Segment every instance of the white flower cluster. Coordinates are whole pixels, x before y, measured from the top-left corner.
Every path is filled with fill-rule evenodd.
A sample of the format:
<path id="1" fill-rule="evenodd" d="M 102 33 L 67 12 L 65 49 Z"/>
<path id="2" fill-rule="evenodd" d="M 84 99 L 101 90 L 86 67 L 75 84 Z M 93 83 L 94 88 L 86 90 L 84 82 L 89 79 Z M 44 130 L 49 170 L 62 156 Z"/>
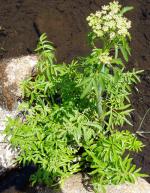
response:
<path id="1" fill-rule="evenodd" d="M 108 55 L 110 54 L 108 52 L 104 52 L 100 54 L 99 58 L 101 63 L 106 64 L 111 64 L 112 57 Z"/>
<path id="2" fill-rule="evenodd" d="M 110 2 L 109 5 L 103 6 L 102 7 L 102 11 L 97 11 L 94 15 L 93 13 L 88 16 L 87 19 L 89 25 L 97 36 L 98 37 L 104 37 L 104 36 L 108 37 L 112 40 L 119 35 L 120 36 L 124 36 L 124 37 L 129 35 L 128 29 L 132 28 L 131 27 L 131 21 L 124 17 L 120 14 L 121 9 L 121 5 L 116 1 L 112 2 Z"/>

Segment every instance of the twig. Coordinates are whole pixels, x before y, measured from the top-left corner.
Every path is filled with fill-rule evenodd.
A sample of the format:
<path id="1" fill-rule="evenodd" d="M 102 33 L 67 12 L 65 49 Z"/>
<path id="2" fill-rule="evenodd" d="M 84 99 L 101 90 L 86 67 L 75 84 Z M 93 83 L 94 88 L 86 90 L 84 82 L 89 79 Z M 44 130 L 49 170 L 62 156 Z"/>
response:
<path id="1" fill-rule="evenodd" d="M 143 137 L 146 137 L 142 134 L 150 134 L 150 131 L 140 131 L 140 130 L 142 127 L 144 121 L 147 115 L 150 110 L 150 108 L 149 108 L 144 115 L 140 124 L 136 132 L 137 134 Z"/>

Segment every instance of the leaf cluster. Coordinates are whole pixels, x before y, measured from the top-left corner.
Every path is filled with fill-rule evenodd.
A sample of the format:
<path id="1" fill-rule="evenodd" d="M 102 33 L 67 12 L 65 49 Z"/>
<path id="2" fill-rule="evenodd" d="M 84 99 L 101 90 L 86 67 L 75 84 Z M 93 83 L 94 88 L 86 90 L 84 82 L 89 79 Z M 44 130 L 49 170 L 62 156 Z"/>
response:
<path id="1" fill-rule="evenodd" d="M 125 71 L 124 60 L 128 62 L 128 56 L 130 52 L 128 40 L 123 37 L 112 42 L 105 40 L 103 48 L 94 47 L 89 55 L 85 57 L 81 57 L 71 62 L 71 64 L 57 64 L 54 47 L 47 39 L 46 33 L 40 37 L 37 47 L 36 52 L 39 58 L 36 67 L 36 71 L 37 75 L 22 82 L 22 92 L 23 102 L 19 107 L 19 115 L 14 119 L 8 119 L 8 123 L 5 132 L 10 138 L 11 144 L 17 148 L 20 153 L 18 159 L 19 163 L 27 164 L 34 163 L 37 167 L 37 171 L 35 175 L 31 176 L 32 184 L 39 183 L 43 183 L 50 185 L 61 182 L 70 175 L 80 171 L 83 171 L 89 174 L 95 191 L 100 189 L 109 184 L 119 184 L 127 181 L 134 182 L 137 177 L 142 175 L 133 163 L 130 157 L 130 152 L 140 152 L 143 145 L 136 136 L 125 130 L 121 131 L 117 129 L 125 123 L 131 124 L 128 119 L 132 110 L 129 97 L 133 84 L 139 82 L 138 74 L 142 71 Z M 104 63 L 98 58 L 105 52 L 110 53 L 112 59 L 110 63 Z"/>

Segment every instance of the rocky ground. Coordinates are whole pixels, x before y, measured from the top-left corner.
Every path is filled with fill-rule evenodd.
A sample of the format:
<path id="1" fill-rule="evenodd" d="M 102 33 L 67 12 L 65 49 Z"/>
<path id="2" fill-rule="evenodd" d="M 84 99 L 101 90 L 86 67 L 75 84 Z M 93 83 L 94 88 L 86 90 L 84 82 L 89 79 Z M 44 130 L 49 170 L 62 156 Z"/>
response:
<path id="1" fill-rule="evenodd" d="M 60 187 L 55 190 L 50 188 L 41 186 L 37 186 L 33 188 L 29 187 L 30 186 L 26 187 L 26 176 L 29 177 L 29 175 L 35 170 L 32 168 L 27 167 L 22 170 L 22 173 L 18 173 L 20 172 L 18 171 L 13 172 L 10 183 L 10 188 L 7 184 L 6 186 L 6 181 L 2 183 L 0 188 L 0 192 L 5 193 L 94 193 L 89 185 L 85 182 L 85 177 L 84 179 L 81 173 L 77 174 L 69 178 L 65 181 L 64 185 Z M 150 184 L 148 183 L 144 180 L 140 178 L 139 178 L 137 182 L 134 184 L 126 184 L 114 186 L 111 186 L 107 187 L 107 189 L 106 193 L 150 193 Z M 19 174 L 21 175 L 16 175 Z M 98 192 L 101 193 L 103 192 Z"/>
<path id="2" fill-rule="evenodd" d="M 15 108 L 16 100 L 16 95 L 14 95 L 14 84 L 10 84 L 6 86 L 6 83 L 11 82 L 11 78 L 7 76 L 9 70 L 13 75 L 12 65 L 8 66 L 8 62 L 4 62 L 5 60 L 14 57 L 19 57 L 24 55 L 33 54 L 38 38 L 41 33 L 46 32 L 49 38 L 55 45 L 58 62 L 63 62 L 61 61 L 69 62 L 73 57 L 86 55 L 90 50 L 87 45 L 86 36 L 88 29 L 86 22 L 86 17 L 92 12 L 99 9 L 102 4 L 106 4 L 110 0 L 78 0 L 74 1 L 70 0 L 15 0 L 0 0 L 0 59 L 2 60 L 0 63 L 0 105 L 11 110 Z M 150 111 L 143 120 L 144 114 L 149 111 L 150 105 L 150 47 L 150 0 L 120 0 L 118 1 L 124 5 L 130 5 L 134 6 L 134 10 L 128 14 L 129 17 L 132 21 L 132 41 L 131 45 L 132 49 L 132 56 L 127 66 L 128 69 L 134 68 L 139 69 L 144 69 L 144 72 L 141 77 L 141 82 L 137 87 L 139 91 L 134 90 L 131 98 L 133 107 L 135 110 L 132 114 L 131 120 L 133 124 L 133 127 L 128 127 L 134 134 L 138 129 L 142 132 L 149 132 L 150 118 Z M 150 174 L 150 134 L 142 134 L 138 135 L 145 145 L 144 149 L 140 154 L 134 155 L 134 162 L 140 167 L 142 167 L 142 171 Z M 20 64 L 20 67 L 16 65 L 16 69 L 21 70 L 23 64 Z M 1 119 L 6 113 L 2 113 Z M 150 182 L 149 178 L 146 179 Z M 17 175 L 21 175 L 18 172 Z M 3 179 L 6 181 L 7 178 Z"/>
<path id="3" fill-rule="evenodd" d="M 2 67 L 6 66 L 5 70 L 0 72 L 0 75 L 2 75 L 2 72 L 4 76 L 1 76 L 1 83 L 2 82 L 0 90 L 0 142 L 0 175 L 2 175 L 7 169 L 11 169 L 16 165 L 13 163 L 15 160 L 16 155 L 17 157 L 17 151 L 12 148 L 8 143 L 8 140 L 3 133 L 3 131 L 5 128 L 7 117 L 14 117 L 18 114 L 16 110 L 19 102 L 18 100 L 21 96 L 20 84 L 22 80 L 23 80 L 28 77 L 30 77 L 34 69 L 35 65 L 37 62 L 37 57 L 34 55 L 27 55 L 29 56 L 24 56 L 16 58 L 10 59 L 6 59 L 0 62 L 0 66 Z M 11 112 L 10 110 L 11 107 Z"/>

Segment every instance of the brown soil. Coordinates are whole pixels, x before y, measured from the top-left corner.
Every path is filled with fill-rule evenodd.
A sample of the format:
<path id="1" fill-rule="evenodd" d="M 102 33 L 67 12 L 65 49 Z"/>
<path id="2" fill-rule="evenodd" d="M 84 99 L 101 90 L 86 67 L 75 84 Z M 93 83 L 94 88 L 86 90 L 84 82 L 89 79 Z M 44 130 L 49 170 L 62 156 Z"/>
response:
<path id="1" fill-rule="evenodd" d="M 23 55 L 31 54 L 35 48 L 40 33 L 45 32 L 47 33 L 49 38 L 54 44 L 57 50 L 57 55 L 58 61 L 70 61 L 73 57 L 81 55 L 81 56 L 85 55 L 90 51 L 86 43 L 86 35 L 88 30 L 85 17 L 93 11 L 98 10 L 101 5 L 110 1 L 106 0 L 77 0 L 73 1 L 69 0 L 0 0 L 0 24 L 1 28 L 0 33 L 0 59 Z M 145 71 L 141 77 L 142 82 L 138 85 L 139 93 L 135 89 L 132 98 L 132 103 L 135 110 L 132 116 L 133 127 L 129 129 L 135 132 L 139 127 L 143 117 L 146 112 L 150 107 L 150 53 L 150 0 L 120 0 L 119 2 L 124 5 L 130 5 L 134 6 L 134 10 L 127 15 L 132 21 L 132 37 L 133 37 L 131 45 L 132 49 L 132 56 L 127 67 L 129 68 L 144 69 Z M 143 172 L 150 174 L 150 134 L 143 134 L 145 135 L 140 137 L 146 146 L 140 154 L 136 155 L 134 160 L 138 166 L 142 167 Z M 150 111 L 146 117 L 140 129 L 142 131 L 150 131 L 149 124 L 150 126 Z"/>

